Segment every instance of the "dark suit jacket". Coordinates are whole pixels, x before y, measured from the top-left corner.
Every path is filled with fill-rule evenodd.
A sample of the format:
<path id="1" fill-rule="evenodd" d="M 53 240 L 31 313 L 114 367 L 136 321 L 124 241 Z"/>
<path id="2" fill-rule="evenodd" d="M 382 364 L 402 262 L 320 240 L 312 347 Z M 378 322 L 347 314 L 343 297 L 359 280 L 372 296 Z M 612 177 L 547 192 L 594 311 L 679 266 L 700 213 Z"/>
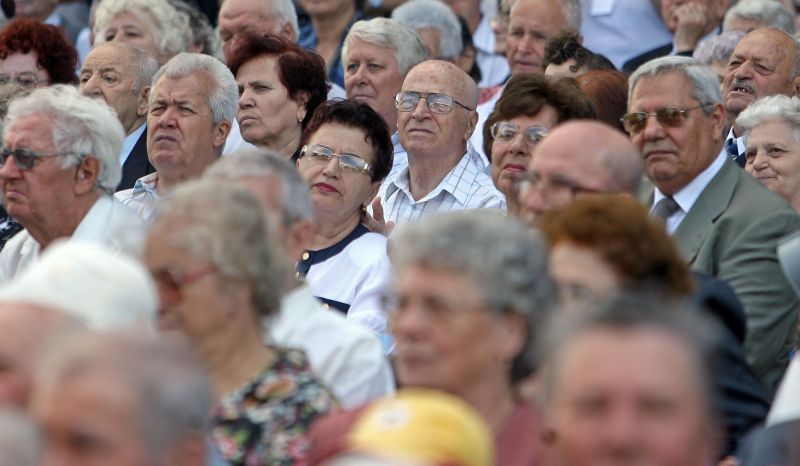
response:
<path id="1" fill-rule="evenodd" d="M 148 158 L 146 142 L 147 134 L 147 129 L 144 130 L 129 154 L 122 168 L 122 180 L 115 190 L 118 191 L 133 188 L 136 180 L 148 174 L 155 172 L 155 168 L 150 163 Z"/>
<path id="2" fill-rule="evenodd" d="M 693 269 L 723 279 L 736 291 L 744 307 L 748 327 L 745 348 L 752 367 L 770 394 L 774 393 L 789 361 L 789 353 L 797 335 L 798 299 L 783 274 L 777 258 L 776 248 L 779 239 L 800 229 L 800 217 L 788 203 L 765 188 L 740 168 L 730 158 L 726 158 L 723 166 L 706 187 L 681 223 L 673 236 L 682 254 Z"/>

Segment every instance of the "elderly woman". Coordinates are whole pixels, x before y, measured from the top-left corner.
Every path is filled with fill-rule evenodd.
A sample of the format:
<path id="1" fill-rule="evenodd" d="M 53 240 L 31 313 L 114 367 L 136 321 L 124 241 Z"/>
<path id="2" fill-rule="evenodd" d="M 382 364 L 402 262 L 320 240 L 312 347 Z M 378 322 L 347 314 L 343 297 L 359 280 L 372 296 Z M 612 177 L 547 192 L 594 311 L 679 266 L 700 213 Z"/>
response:
<path id="1" fill-rule="evenodd" d="M 553 81 L 539 74 L 530 74 L 525 73 L 515 75 L 509 80 L 501 97 L 498 101 L 493 112 L 488 118 L 483 128 L 483 147 L 486 154 L 490 154 L 493 185 L 506 196 L 509 213 L 515 213 L 518 209 L 516 190 L 516 175 L 525 171 L 534 147 L 554 126 L 571 119 L 595 119 L 595 111 L 592 103 L 572 80 L 564 79 Z"/>
<path id="2" fill-rule="evenodd" d="M 415 31 L 399 21 L 383 18 L 376 18 L 371 20 L 356 22 L 350 30 L 343 44 L 342 53 L 345 71 L 344 83 L 348 99 L 367 104 L 380 115 L 393 133 L 391 137 L 394 151 L 394 160 L 391 174 L 407 166 L 407 157 L 396 130 L 397 126 L 398 112 L 395 105 L 395 96 L 399 93 L 406 74 L 412 67 L 428 58 L 428 51 L 423 41 Z"/>
<path id="3" fill-rule="evenodd" d="M 119 41 L 135 45 L 145 50 L 162 65 L 175 55 L 188 50 L 193 38 L 189 25 L 189 17 L 164 0 L 104 0 L 96 10 L 93 30 L 96 43 Z"/>
<path id="4" fill-rule="evenodd" d="M 75 71 L 77 64 L 77 52 L 61 30 L 56 27 L 27 19 L 15 19 L 7 24 L 0 34 L 0 85 L 13 82 L 29 88 L 42 87 L 54 84 L 77 84 L 77 77 Z"/>
<path id="5" fill-rule="evenodd" d="M 753 176 L 766 187 L 786 200 L 796 210 L 800 213 L 800 98 L 776 95 L 763 98 L 752 104 L 740 114 L 736 121 L 743 134 L 748 135 L 745 155 L 746 159 L 745 170 Z"/>
<path id="6" fill-rule="evenodd" d="M 293 156 L 298 150 L 302 133 L 317 106 L 326 100 L 329 87 L 326 83 L 324 63 L 318 55 L 302 48 L 277 35 L 246 34 L 241 35 L 228 64 L 237 81 L 240 96 L 238 104 L 237 119 L 243 139 L 256 146 L 271 149 L 288 158 Z"/>
<path id="7" fill-rule="evenodd" d="M 316 296 L 328 306 L 346 314 L 347 318 L 364 325 L 382 336 L 385 330 L 385 319 L 380 302 L 380 295 L 389 275 L 389 264 L 386 254 L 386 237 L 377 233 L 372 233 L 361 223 L 365 208 L 375 196 L 382 180 L 387 176 L 392 165 L 392 148 L 388 130 L 382 119 L 367 105 L 349 101 L 330 101 L 319 106 L 303 134 L 302 147 L 297 165 L 302 176 L 309 185 L 313 209 L 314 235 L 297 268 L 298 273 L 305 277 Z"/>
<path id="8" fill-rule="evenodd" d="M 331 394 L 312 376 L 303 352 L 264 345 L 262 319 L 277 312 L 285 274 L 281 265 L 285 263 L 268 233 L 269 223 L 262 215 L 259 203 L 242 186 L 206 181 L 188 183 L 175 191 L 161 206 L 160 215 L 150 231 L 145 250 L 145 261 L 158 286 L 161 304 L 157 326 L 163 334 L 186 340 L 206 366 L 214 386 L 216 402 L 213 412 L 213 436 L 224 459 L 231 465 L 286 465 L 305 464 L 306 445 L 304 434 L 316 416 L 331 409 L 335 404 Z"/>
<path id="9" fill-rule="evenodd" d="M 406 227 L 400 231 L 393 245 L 392 256 L 395 279 L 386 303 L 390 316 L 392 332 L 396 342 L 395 365 L 399 385 L 411 388 L 428 388 L 443 391 L 462 398 L 481 415 L 494 434 L 497 465 L 522 465 L 541 464 L 536 408 L 520 399 L 517 389 L 519 383 L 533 373 L 532 360 L 533 332 L 545 317 L 556 296 L 556 290 L 546 271 L 545 246 L 538 236 L 513 219 L 496 212 L 463 211 L 434 217 Z"/>
<path id="10" fill-rule="evenodd" d="M 300 25 L 298 44 L 304 47 L 315 51 L 324 59 L 327 69 L 327 76 L 329 81 L 341 87 L 344 86 L 344 76 L 342 66 L 342 45 L 351 26 L 357 21 L 363 19 L 363 0 L 332 0 L 326 1 L 298 0 L 298 4 L 308 16 L 309 21 Z"/>

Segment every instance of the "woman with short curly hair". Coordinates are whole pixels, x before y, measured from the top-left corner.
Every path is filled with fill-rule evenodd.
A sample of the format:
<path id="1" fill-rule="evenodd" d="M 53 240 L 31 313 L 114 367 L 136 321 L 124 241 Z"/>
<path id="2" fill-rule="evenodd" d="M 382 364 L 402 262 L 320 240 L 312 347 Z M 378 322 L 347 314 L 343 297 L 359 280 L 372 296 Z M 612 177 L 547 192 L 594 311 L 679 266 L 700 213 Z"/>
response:
<path id="1" fill-rule="evenodd" d="M 26 87 L 43 87 L 53 84 L 78 84 L 75 72 L 77 64 L 77 52 L 62 31 L 54 26 L 23 18 L 19 18 L 9 22 L 0 34 L 0 85 L 14 81 Z"/>

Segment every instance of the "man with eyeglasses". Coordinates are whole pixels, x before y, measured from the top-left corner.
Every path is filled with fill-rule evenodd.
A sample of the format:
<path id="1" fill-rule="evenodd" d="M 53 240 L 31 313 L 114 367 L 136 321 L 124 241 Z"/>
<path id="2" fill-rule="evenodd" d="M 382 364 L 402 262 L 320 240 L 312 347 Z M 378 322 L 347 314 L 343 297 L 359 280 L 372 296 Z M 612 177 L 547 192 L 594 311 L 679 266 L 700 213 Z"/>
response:
<path id="1" fill-rule="evenodd" d="M 479 154 L 467 148 L 467 142 L 475 127 L 478 115 L 474 112 L 478 96 L 478 90 L 473 80 L 453 63 L 431 60 L 415 66 L 408 74 L 396 99 L 400 140 L 408 155 L 408 167 L 387 177 L 379 191 L 385 220 L 400 224 L 411 222 L 433 213 L 476 208 L 505 209 L 505 200 L 485 171 Z"/>
<path id="2" fill-rule="evenodd" d="M 62 237 L 99 244 L 116 251 L 137 254 L 141 249 L 145 227 L 140 219 L 111 196 L 121 176 L 118 156 L 123 136 L 122 127 L 111 109 L 105 104 L 80 95 L 72 86 L 58 85 L 38 90 L 11 103 L 4 127 L 4 146 L 0 151 L 0 184 L 5 210 L 26 229 L 9 240 L 0 254 L 0 282 L 11 279 L 16 273 L 35 261 L 40 251 Z"/>
<path id="3" fill-rule="evenodd" d="M 649 199 L 653 214 L 664 218 L 668 232 L 673 236 L 681 252 L 692 268 L 728 282 L 740 297 L 746 314 L 748 331 L 744 348 L 756 373 L 770 392 L 774 392 L 787 364 L 797 333 L 798 300 L 782 273 L 775 253 L 778 239 L 800 228 L 800 216 L 786 203 L 738 167 L 721 149 L 723 136 L 724 112 L 718 78 L 709 68 L 688 57 L 664 57 L 647 63 L 638 69 L 629 80 L 629 113 L 623 116 L 624 126 L 644 158 L 645 172 L 656 187 Z"/>

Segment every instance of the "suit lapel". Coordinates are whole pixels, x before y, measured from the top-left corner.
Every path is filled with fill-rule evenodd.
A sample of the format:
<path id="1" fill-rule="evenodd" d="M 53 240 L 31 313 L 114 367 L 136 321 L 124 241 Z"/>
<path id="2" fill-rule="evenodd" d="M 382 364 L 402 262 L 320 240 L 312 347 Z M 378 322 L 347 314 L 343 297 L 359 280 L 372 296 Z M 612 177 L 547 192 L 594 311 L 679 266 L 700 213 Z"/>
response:
<path id="1" fill-rule="evenodd" d="M 122 168 L 122 179 L 116 191 L 132 188 L 136 181 L 140 178 L 155 171 L 153 167 L 149 163 L 146 144 L 147 130 L 145 129 L 132 149 Z"/>

